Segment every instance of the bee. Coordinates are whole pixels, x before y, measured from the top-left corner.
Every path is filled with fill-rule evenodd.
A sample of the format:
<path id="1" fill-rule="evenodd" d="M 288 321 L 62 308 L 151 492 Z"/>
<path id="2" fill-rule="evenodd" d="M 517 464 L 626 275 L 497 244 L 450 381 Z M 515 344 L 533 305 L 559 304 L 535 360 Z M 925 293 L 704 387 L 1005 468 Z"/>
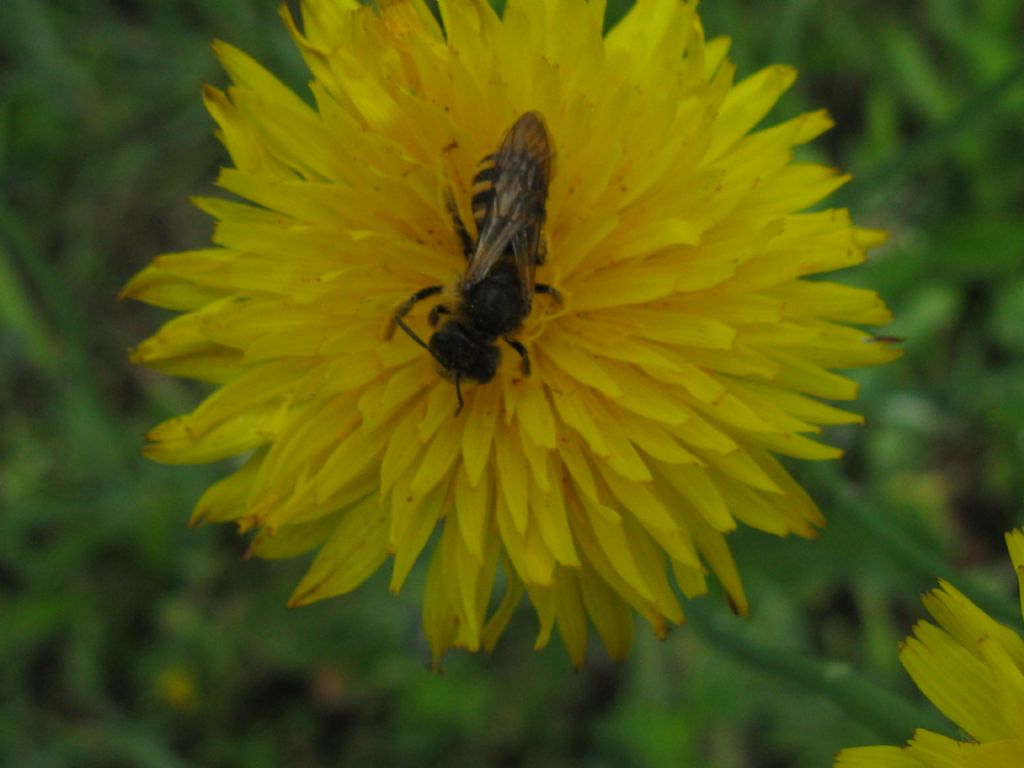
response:
<path id="1" fill-rule="evenodd" d="M 473 183 L 472 209 L 478 235 L 475 242 L 465 227 L 449 189 L 445 202 L 468 263 L 456 286 L 456 299 L 452 307 L 440 303 L 432 308 L 427 318 L 434 332 L 426 343 L 403 320 L 418 302 L 441 293 L 443 285 L 423 287 L 397 308 L 388 330 L 389 339 L 396 325 L 431 354 L 438 364 L 439 375 L 455 384 L 458 403 L 456 415 L 463 409 L 461 381 L 468 380 L 483 384 L 492 381 L 501 362 L 500 338 L 519 354 L 524 375 L 531 374 L 528 350 L 513 337 L 530 313 L 534 293 L 543 293 L 561 303 L 561 296 L 553 286 L 534 282 L 535 268 L 544 262 L 546 254 L 543 239 L 548 189 L 552 175 L 553 145 L 540 114 L 529 111 L 518 118 L 505 135 L 497 150 L 484 158 Z"/>

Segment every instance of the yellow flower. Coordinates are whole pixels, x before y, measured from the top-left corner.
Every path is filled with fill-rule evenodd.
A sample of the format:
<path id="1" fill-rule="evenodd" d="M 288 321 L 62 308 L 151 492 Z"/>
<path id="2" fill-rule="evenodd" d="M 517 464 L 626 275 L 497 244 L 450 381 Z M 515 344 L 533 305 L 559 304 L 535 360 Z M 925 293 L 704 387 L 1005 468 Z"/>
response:
<path id="1" fill-rule="evenodd" d="M 858 386 L 834 370 L 883 363 L 898 353 L 847 323 L 884 324 L 891 315 L 875 293 L 805 277 L 858 264 L 884 234 L 852 226 L 845 209 L 800 213 L 848 180 L 827 166 L 793 162 L 793 150 L 833 125 L 821 110 L 757 131 L 753 130 L 796 76 L 791 68 L 775 65 L 736 83 L 726 39 L 705 40 L 694 2 L 645 0 L 603 37 L 604 2 L 511 0 L 501 18 L 482 0 L 441 0 L 442 28 L 422 0 L 379 1 L 373 9 L 340 0 L 304 0 L 302 31 L 286 11 L 285 20 L 312 73 L 310 106 L 240 51 L 219 42 L 215 48 L 234 84 L 225 92 L 207 87 L 204 97 L 235 167 L 223 169 L 218 184 L 247 202 L 202 198 L 196 204 L 218 220 L 213 248 L 161 256 L 127 285 L 125 295 L 182 312 L 134 351 L 134 360 L 169 373 L 212 382 L 220 387 L 193 412 L 155 427 L 146 455 L 168 463 L 208 462 L 245 454 L 244 467 L 211 488 L 197 504 L 194 522 L 233 521 L 244 531 L 257 530 L 251 553 L 270 559 L 320 551 L 292 599 L 294 606 L 351 591 L 390 557 L 396 593 L 434 535 L 423 603 L 425 630 L 437 661 L 448 647 L 491 648 L 525 592 L 540 618 L 539 648 L 557 625 L 574 664 L 584 660 L 589 618 L 614 658 L 628 654 L 634 609 L 661 634 L 684 618 L 679 598 L 702 594 L 710 568 L 740 614 L 748 607 L 725 537 L 739 522 L 777 535 L 813 536 L 823 517 L 773 455 L 832 460 L 841 453 L 810 438 L 825 425 L 860 422 L 858 416 L 819 401 L 854 399 Z M 539 112 L 556 152 L 544 231 L 547 259 L 535 279 L 556 288 L 563 300 L 539 295 L 517 338 L 532 360 L 532 376 L 508 353 L 489 384 L 462 383 L 465 409 L 456 416 L 456 392 L 424 349 L 402 332 L 386 338 L 395 310 L 418 289 L 444 284 L 449 307 L 466 260 L 444 198 L 448 189 L 472 236 L 473 175 L 520 115 Z M 406 317 L 414 333 L 429 339 L 428 301 Z"/>
<path id="2" fill-rule="evenodd" d="M 1024 765 L 1024 637 L 992 619 L 949 584 L 940 580 L 940 587 L 924 597 L 925 606 L 940 626 L 921 621 L 914 627 L 914 636 L 907 639 L 900 652 L 900 660 L 921 691 L 969 737 L 970 741 L 959 741 L 924 730 L 917 730 L 906 747 L 877 746 L 846 749 L 837 756 L 836 768 L 952 768 L 959 766 L 978 768 L 1019 768 Z M 1022 613 L 1024 617 L 1024 528 L 1006 534 L 1010 557 L 1018 576 Z"/>
<path id="3" fill-rule="evenodd" d="M 176 665 L 165 668 L 160 672 L 156 681 L 156 690 L 159 698 L 172 709 L 180 711 L 190 711 L 195 709 L 199 701 L 199 697 L 195 678 L 188 669 Z"/>

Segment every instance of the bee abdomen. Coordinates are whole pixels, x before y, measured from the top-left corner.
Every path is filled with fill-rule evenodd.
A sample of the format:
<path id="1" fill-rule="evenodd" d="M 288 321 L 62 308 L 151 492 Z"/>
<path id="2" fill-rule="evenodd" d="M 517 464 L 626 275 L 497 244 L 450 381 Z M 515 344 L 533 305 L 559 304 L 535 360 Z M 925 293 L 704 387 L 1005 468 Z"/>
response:
<path id="1" fill-rule="evenodd" d="M 498 169 L 493 165 L 494 155 L 488 155 L 483 159 L 481 168 L 473 179 L 472 210 L 478 233 L 481 229 L 484 221 L 491 208 L 495 197 L 494 181 L 498 174 Z"/>

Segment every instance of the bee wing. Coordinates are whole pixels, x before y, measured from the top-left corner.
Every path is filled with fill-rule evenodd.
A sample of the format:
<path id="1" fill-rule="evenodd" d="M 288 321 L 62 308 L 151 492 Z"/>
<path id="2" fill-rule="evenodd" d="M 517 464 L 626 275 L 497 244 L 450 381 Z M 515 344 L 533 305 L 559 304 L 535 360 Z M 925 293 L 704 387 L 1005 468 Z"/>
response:
<path id="1" fill-rule="evenodd" d="M 476 247 L 464 275 L 464 286 L 471 286 L 483 280 L 511 245 L 524 285 L 524 290 L 533 295 L 533 269 L 543 258 L 540 250 L 541 232 L 545 217 L 545 205 L 551 173 L 552 151 L 548 133 L 539 115 L 532 111 L 521 116 L 509 130 L 497 152 L 491 158 L 493 164 L 478 173 L 476 181 L 483 186 L 473 197 L 479 235 Z"/>
<path id="2" fill-rule="evenodd" d="M 543 216 L 538 222 L 523 227 L 514 234 L 511 241 L 515 263 L 520 279 L 520 286 L 527 316 L 530 311 L 535 283 L 534 275 L 537 265 L 544 262 L 541 236 L 543 221 Z"/>

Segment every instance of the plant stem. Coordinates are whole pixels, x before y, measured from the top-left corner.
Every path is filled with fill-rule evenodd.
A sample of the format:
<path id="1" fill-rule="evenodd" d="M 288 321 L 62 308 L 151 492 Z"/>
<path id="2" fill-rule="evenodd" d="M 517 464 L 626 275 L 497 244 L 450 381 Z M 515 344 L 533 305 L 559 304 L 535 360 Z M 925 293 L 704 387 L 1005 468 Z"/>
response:
<path id="1" fill-rule="evenodd" d="M 723 610 L 717 610 L 704 600 L 688 603 L 688 623 L 716 649 L 761 672 L 773 675 L 789 684 L 830 700 L 849 716 L 877 733 L 882 740 L 891 743 L 904 743 L 916 729 L 923 727 L 940 732 L 944 730 L 943 722 L 934 711 L 920 708 L 856 672 L 849 664 L 819 660 L 767 645 L 755 637 L 748 624 Z"/>

